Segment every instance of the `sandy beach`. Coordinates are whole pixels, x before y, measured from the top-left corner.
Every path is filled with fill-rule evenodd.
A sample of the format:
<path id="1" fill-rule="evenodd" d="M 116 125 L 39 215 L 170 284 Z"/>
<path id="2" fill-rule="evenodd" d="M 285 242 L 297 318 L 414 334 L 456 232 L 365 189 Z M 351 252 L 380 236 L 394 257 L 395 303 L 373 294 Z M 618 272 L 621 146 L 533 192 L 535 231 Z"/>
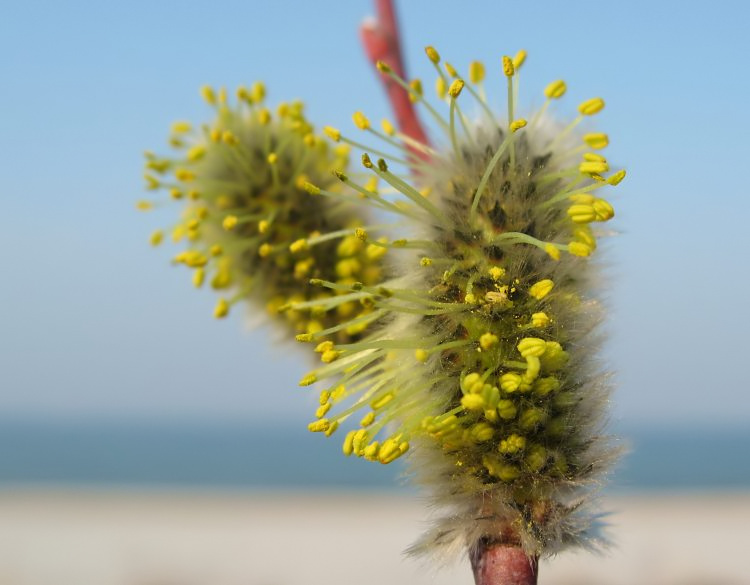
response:
<path id="1" fill-rule="evenodd" d="M 466 561 L 438 571 L 401 553 L 421 531 L 425 510 L 417 496 L 352 493 L 330 494 L 143 491 L 44 491 L 9 489 L 0 492 L 0 585 L 322 585 L 355 584 L 362 585 L 402 584 L 469 585 L 473 584 Z M 585 553 L 566 553 L 541 563 L 540 585 L 750 585 L 750 565 L 745 557 L 750 543 L 750 493 L 677 495 L 668 493 L 611 497 L 602 506 L 612 512 L 610 533 L 617 546 L 601 557 Z"/>

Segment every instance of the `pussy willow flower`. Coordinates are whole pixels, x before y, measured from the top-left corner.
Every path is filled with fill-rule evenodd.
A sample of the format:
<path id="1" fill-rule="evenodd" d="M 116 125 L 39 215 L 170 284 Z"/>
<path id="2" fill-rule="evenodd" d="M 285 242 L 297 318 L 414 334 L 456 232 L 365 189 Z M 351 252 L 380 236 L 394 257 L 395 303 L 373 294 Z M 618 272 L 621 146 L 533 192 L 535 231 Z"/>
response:
<path id="1" fill-rule="evenodd" d="M 340 341 L 352 340 L 371 320 L 369 307 L 339 299 L 332 305 L 327 304 L 338 292 L 310 286 L 310 277 L 330 279 L 344 287 L 357 282 L 375 283 L 381 276 L 380 262 L 384 249 L 363 242 L 361 212 L 345 199 L 331 170 L 347 166 L 349 147 L 342 145 L 331 147 L 327 138 L 317 135 L 305 116 L 301 102 L 281 103 L 274 114 L 264 105 L 265 87 L 258 82 L 250 88 L 239 87 L 235 104 L 230 104 L 224 89 L 202 88 L 202 97 L 215 111 L 215 120 L 194 130 L 190 122 L 175 122 L 169 141 L 177 155 L 163 158 L 146 152 L 146 188 L 167 192 L 164 203 L 171 199 L 182 206 L 181 220 L 170 230 L 173 242 L 187 241 L 187 248 L 174 257 L 174 262 L 192 269 L 194 287 L 208 284 L 221 294 L 213 314 L 222 319 L 235 303 L 246 300 L 266 306 L 270 313 L 290 325 L 294 333 L 325 333 Z M 310 180 L 338 194 L 338 198 L 314 197 L 302 187 Z M 288 310 L 291 302 L 300 307 L 313 300 L 317 301 L 312 311 Z M 151 236 L 151 244 L 158 245 L 165 236 L 160 229 Z M 142 200 L 137 206 L 147 210 L 160 203 Z M 337 328 L 342 318 L 355 320 Z"/>
<path id="2" fill-rule="evenodd" d="M 390 187 L 396 198 L 369 191 L 342 173 L 339 180 L 361 193 L 375 207 L 401 214 L 405 238 L 380 244 L 398 252 L 401 275 L 378 286 L 316 281 L 323 288 L 344 292 L 369 305 L 388 324 L 355 343 L 329 345 L 337 359 L 309 373 L 300 384 L 325 383 L 316 420 L 309 430 L 327 432 L 350 419 L 359 419 L 344 438 L 343 453 L 389 464 L 410 450 L 412 468 L 446 512 L 415 547 L 414 551 L 465 550 L 492 543 L 520 544 L 531 557 L 586 538 L 589 520 L 581 508 L 583 497 L 613 453 L 600 432 L 609 386 L 595 359 L 600 340 L 595 329 L 603 314 L 592 285 L 596 270 L 588 258 L 597 250 L 598 226 L 614 217 L 614 210 L 601 194 L 624 179 L 625 171 L 612 172 L 601 150 L 609 144 L 606 133 L 578 131 L 580 122 L 604 109 L 602 98 L 587 99 L 578 106 L 579 116 L 563 125 L 548 116 L 549 105 L 566 94 L 566 83 L 557 80 L 546 87 L 544 105 L 527 119 L 516 116 L 518 74 L 527 54 L 503 57 L 501 70 L 507 81 L 507 115 L 498 120 L 484 94 L 485 66 L 472 62 L 465 79 L 430 46 L 426 54 L 437 70 L 437 93 L 448 112 L 426 100 L 420 80 L 403 81 L 383 62 L 377 68 L 401 85 L 444 133 L 444 148 L 434 148 L 398 133 L 386 120 L 378 132 L 362 112 L 354 114 L 354 125 L 376 137 L 383 147 L 361 149 L 364 168 Z M 325 129 L 332 139 L 362 147 L 333 128 Z M 466 115 L 469 104 L 481 113 L 476 122 Z M 311 182 L 307 187 L 314 194 L 329 189 Z M 392 168 L 408 168 L 410 175 L 398 175 Z M 384 151 L 395 149 L 402 154 L 393 158 Z M 301 341 L 315 341 L 316 335 L 299 337 Z"/>

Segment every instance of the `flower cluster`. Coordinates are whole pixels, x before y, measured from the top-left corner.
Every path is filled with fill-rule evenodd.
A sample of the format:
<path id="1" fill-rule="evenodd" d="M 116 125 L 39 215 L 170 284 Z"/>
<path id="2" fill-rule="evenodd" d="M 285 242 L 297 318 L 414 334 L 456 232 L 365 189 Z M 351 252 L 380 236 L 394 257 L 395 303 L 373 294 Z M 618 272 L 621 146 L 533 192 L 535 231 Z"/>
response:
<path id="1" fill-rule="evenodd" d="M 265 86 L 259 82 L 249 88 L 239 87 L 235 104 L 231 104 L 224 89 L 202 88 L 202 97 L 216 112 L 213 122 L 194 129 L 189 122 L 175 122 L 169 141 L 177 155 L 171 159 L 146 152 L 146 188 L 163 191 L 184 207 L 180 221 L 170 230 L 173 242 L 187 241 L 187 248 L 174 256 L 174 262 L 191 268 L 196 288 L 207 282 L 222 294 L 213 312 L 218 319 L 226 316 L 232 304 L 247 300 L 267 307 L 268 311 L 295 333 L 323 333 L 340 342 L 355 340 L 370 322 L 371 307 L 339 298 L 330 305 L 337 293 L 309 285 L 311 278 L 327 278 L 342 286 L 352 286 L 355 282 L 376 283 L 381 277 L 382 248 L 365 243 L 360 235 L 364 217 L 340 191 L 332 170 L 346 167 L 350 148 L 340 145 L 333 148 L 325 137 L 316 135 L 299 102 L 281 103 L 274 114 L 265 105 Z M 332 198 L 312 197 L 303 186 L 308 182 L 322 185 L 338 196 Z M 158 245 L 165 236 L 160 229 L 151 235 L 151 244 Z M 150 209 L 159 202 L 143 201 L 137 205 L 142 209 Z M 354 320 L 339 328 L 342 320 Z M 304 305 L 315 300 L 314 308 Z"/>
<path id="2" fill-rule="evenodd" d="M 546 87 L 543 107 L 527 119 L 516 116 L 518 74 L 527 54 L 502 58 L 502 70 L 507 82 L 507 116 L 499 120 L 487 102 L 483 85 L 485 67 L 477 61 L 471 64 L 465 79 L 430 46 L 426 54 L 437 70 L 437 94 L 447 107 L 447 116 L 425 98 L 420 80 L 403 81 L 383 62 L 377 68 L 406 90 L 445 133 L 445 148 L 434 148 L 399 133 L 386 120 L 378 131 L 361 111 L 354 114 L 354 125 L 376 137 L 384 150 L 368 148 L 330 127 L 324 130 L 334 140 L 360 148 L 363 168 L 395 194 L 395 198 L 366 187 L 340 171 L 338 181 L 373 207 L 399 214 L 406 238 L 373 242 L 365 231 L 360 237 L 395 253 L 396 276 L 375 286 L 364 281 L 344 285 L 331 279 L 312 279 L 312 283 L 370 308 L 383 325 L 357 341 L 318 343 L 326 364 L 310 372 L 300 384 L 324 383 L 316 418 L 309 430 L 331 434 L 353 416 L 361 420 L 344 436 L 343 453 L 389 464 L 412 448 L 414 472 L 433 490 L 437 502 L 450 509 L 414 549 L 467 549 L 481 541 L 519 544 L 532 556 L 583 536 L 588 520 L 578 511 L 581 488 L 591 484 L 612 454 L 606 438 L 599 436 L 608 385 L 594 358 L 599 340 L 595 329 L 603 312 L 594 295 L 594 267 L 588 258 L 597 249 L 598 226 L 614 217 L 613 207 L 601 194 L 624 179 L 624 170 L 612 172 L 601 150 L 609 144 L 606 133 L 580 133 L 579 123 L 605 108 L 600 97 L 581 102 L 578 116 L 566 125 L 557 123 L 546 113 L 551 103 L 566 94 L 566 83 L 557 80 Z M 305 188 L 312 194 L 336 197 L 330 186 L 309 180 Z M 472 97 L 481 114 L 476 122 L 466 115 L 465 98 Z M 298 340 L 321 342 L 319 333 L 299 334 Z M 409 169 L 408 177 L 393 171 L 397 167 Z M 315 304 L 303 303 L 292 308 L 314 308 Z"/>

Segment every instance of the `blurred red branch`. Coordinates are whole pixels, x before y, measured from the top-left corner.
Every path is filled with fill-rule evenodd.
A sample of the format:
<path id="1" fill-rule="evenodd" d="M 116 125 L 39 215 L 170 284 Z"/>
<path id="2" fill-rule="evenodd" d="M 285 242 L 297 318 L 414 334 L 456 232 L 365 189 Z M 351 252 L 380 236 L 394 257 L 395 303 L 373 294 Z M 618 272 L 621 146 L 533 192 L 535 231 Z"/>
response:
<path id="1" fill-rule="evenodd" d="M 400 45 L 399 32 L 393 0 L 375 0 L 376 18 L 365 21 L 360 28 L 360 36 L 367 55 L 374 65 L 380 60 L 385 63 L 402 79 L 406 79 L 404 63 Z M 377 72 L 384 87 L 396 118 L 397 125 L 401 132 L 409 137 L 426 145 L 429 144 L 426 134 L 417 116 L 414 106 L 409 97 L 408 93 L 386 74 Z M 424 153 L 414 149 L 410 149 L 415 156 L 425 158 Z"/>
<path id="2" fill-rule="evenodd" d="M 520 546 L 496 544 L 488 545 L 481 543 L 472 552 L 470 557 L 476 585 L 537 585 L 538 559 L 528 557 Z"/>

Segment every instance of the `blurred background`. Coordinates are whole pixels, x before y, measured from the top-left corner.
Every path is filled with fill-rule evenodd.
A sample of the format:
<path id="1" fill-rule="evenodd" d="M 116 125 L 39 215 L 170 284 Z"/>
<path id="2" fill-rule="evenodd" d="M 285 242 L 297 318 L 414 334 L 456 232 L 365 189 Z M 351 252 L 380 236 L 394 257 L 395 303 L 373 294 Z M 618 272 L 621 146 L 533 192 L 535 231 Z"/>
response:
<path id="1" fill-rule="evenodd" d="M 361 108 L 373 121 L 392 114 L 357 39 L 357 27 L 372 10 L 370 2 L 144 2 L 5 2 L 0 23 L 0 168 L 2 208 L 0 299 L 0 585 L 83 583 L 135 585 L 338 583 L 471 583 L 463 565 L 441 572 L 398 555 L 420 532 L 425 515 L 419 494 L 398 479 L 400 469 L 342 458 L 339 442 L 306 432 L 318 396 L 296 384 L 307 367 L 302 350 L 273 342 L 276 335 L 239 310 L 222 322 L 211 317 L 215 296 L 191 288 L 189 271 L 169 266 L 177 247 L 150 248 L 148 234 L 175 221 L 177 205 L 144 215 L 133 203 L 143 197 L 142 151 L 167 152 L 167 132 L 174 119 L 205 121 L 212 115 L 197 93 L 201 84 L 234 87 L 264 79 L 271 103 L 303 97 L 310 120 L 352 132 L 351 112 Z M 629 452 L 601 494 L 616 548 L 599 558 L 567 553 L 544 564 L 540 583 L 726 585 L 750 584 L 750 569 L 740 561 L 750 536 L 750 402 L 746 379 L 750 232 L 748 183 L 740 173 L 747 163 L 750 116 L 743 104 L 750 90 L 745 61 L 750 49 L 746 27 L 750 11 L 745 3 L 617 2 L 443 2 L 412 0 L 398 4 L 407 72 L 432 87 L 433 71 L 422 50 L 429 43 L 461 70 L 474 58 L 485 61 L 498 111 L 504 104 L 499 58 L 523 48 L 529 52 L 521 83 L 521 111 L 541 106 L 545 84 L 562 76 L 570 92 L 554 109 L 561 118 L 573 116 L 578 102 L 600 94 L 608 104 L 590 127 L 610 134 L 609 160 L 628 169 L 628 177 L 611 197 L 618 213 L 605 252 L 608 278 L 609 338 L 603 353 L 617 380 L 610 425 Z"/>

